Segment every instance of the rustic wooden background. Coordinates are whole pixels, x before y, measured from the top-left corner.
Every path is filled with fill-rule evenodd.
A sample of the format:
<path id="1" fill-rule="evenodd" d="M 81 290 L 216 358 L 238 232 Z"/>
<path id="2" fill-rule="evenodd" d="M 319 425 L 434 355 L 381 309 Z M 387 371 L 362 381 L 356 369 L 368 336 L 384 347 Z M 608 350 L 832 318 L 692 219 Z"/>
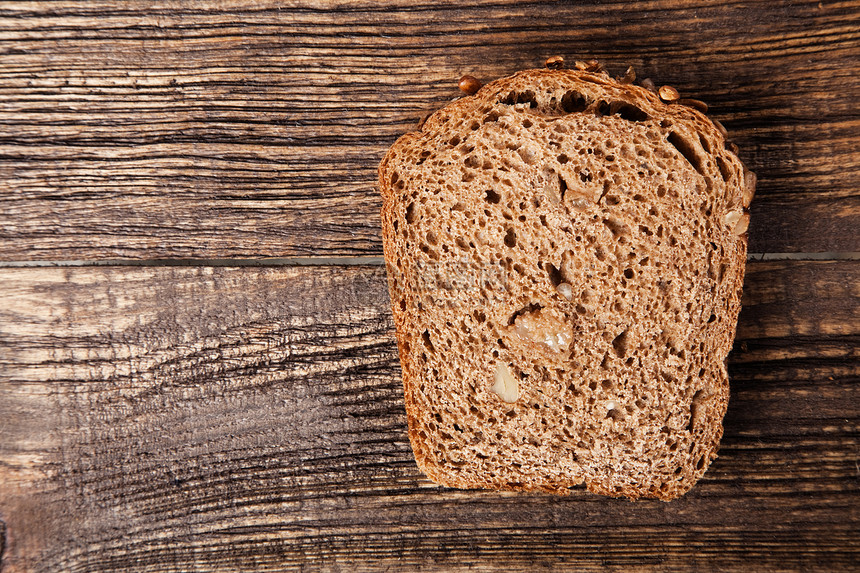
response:
<path id="1" fill-rule="evenodd" d="M 834 571 L 860 568 L 860 349 L 860 2 L 736 2 L 547 3 L 495 0 L 475 3 L 324 1 L 0 1 L 0 571 L 436 571 L 477 570 Z M 709 102 L 759 176 L 743 311 L 730 364 L 732 394 L 721 455 L 693 492 L 673 503 L 605 499 L 576 490 L 569 497 L 452 490 L 435 486 L 418 473 L 409 448 L 381 252 L 375 168 L 385 149 L 427 112 L 458 96 L 456 79 L 468 72 L 486 81 L 542 62 L 556 53 L 570 60 L 597 57 L 615 75 L 632 63 L 639 74 Z"/>

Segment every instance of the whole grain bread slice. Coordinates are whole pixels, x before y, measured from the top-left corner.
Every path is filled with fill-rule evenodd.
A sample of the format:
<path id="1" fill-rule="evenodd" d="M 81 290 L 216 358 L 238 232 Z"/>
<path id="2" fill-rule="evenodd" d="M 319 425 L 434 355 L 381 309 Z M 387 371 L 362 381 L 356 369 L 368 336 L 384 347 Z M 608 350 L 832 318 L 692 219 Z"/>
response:
<path id="1" fill-rule="evenodd" d="M 583 481 L 590 491 L 606 495 L 669 500 L 688 492 L 716 456 L 730 390 L 725 361 L 735 334 L 746 255 L 748 212 L 756 180 L 728 147 L 723 130 L 694 108 L 665 102 L 646 88 L 614 80 L 601 71 L 538 69 L 500 79 L 432 114 L 418 131 L 404 135 L 390 149 L 379 167 L 385 257 L 401 362 L 410 439 L 418 465 L 435 482 L 454 487 L 564 492 Z"/>

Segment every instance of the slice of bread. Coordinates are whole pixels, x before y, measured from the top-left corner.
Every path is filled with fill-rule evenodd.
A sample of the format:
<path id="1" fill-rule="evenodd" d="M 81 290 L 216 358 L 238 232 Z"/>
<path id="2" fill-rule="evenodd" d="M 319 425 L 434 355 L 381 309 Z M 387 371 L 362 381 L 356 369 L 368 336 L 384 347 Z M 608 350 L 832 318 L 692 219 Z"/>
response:
<path id="1" fill-rule="evenodd" d="M 614 496 L 672 499 L 690 490 L 716 456 L 730 390 L 725 361 L 732 344 L 740 305 L 747 241 L 748 208 L 754 189 L 754 177 L 728 148 L 723 129 L 692 107 L 666 103 L 646 88 L 616 81 L 598 70 L 527 70 L 494 82 L 430 115 L 419 131 L 403 135 L 391 148 L 379 167 L 384 248 L 403 377 L 410 438 L 418 466 L 435 482 L 454 487 L 564 492 L 583 481 L 591 492 Z"/>

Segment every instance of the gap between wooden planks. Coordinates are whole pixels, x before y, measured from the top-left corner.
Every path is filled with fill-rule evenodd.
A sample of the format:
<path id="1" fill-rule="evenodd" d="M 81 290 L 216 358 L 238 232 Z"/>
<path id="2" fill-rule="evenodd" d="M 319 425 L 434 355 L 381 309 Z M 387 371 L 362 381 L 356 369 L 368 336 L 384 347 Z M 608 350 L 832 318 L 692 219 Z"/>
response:
<path id="1" fill-rule="evenodd" d="M 141 267 L 259 267 L 302 266 L 381 266 L 385 264 L 385 257 L 333 257 L 318 256 L 312 257 L 259 258 L 247 259 L 239 258 L 217 259 L 107 259 L 94 261 L 86 260 L 71 260 L 57 261 L 45 260 L 23 261 L 0 261 L 0 268 L 65 267 L 120 267 L 124 266 Z M 823 252 L 819 253 L 747 253 L 747 260 L 756 262 L 767 261 L 835 261 L 860 260 L 860 252 Z"/>
<path id="2" fill-rule="evenodd" d="M 732 395 L 720 457 L 692 493 L 671 504 L 604 499 L 576 490 L 567 498 L 450 490 L 432 485 L 416 470 L 406 435 L 399 372 L 382 266 L 6 268 L 0 286 L 0 511 L 4 532 L 3 571 L 182 570 L 218 571 L 257 568 L 452 569 L 531 571 L 565 566 L 587 571 L 630 566 L 656 570 L 847 569 L 859 557 L 856 485 L 860 409 L 858 351 L 860 339 L 860 268 L 855 261 L 750 261 L 736 348 L 730 359 Z"/>

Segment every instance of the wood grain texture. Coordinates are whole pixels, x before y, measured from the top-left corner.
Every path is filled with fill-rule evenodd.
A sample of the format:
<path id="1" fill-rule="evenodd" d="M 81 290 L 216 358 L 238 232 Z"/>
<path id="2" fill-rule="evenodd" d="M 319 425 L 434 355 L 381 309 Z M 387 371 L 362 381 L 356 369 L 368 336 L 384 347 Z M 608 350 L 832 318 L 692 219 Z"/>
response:
<path id="1" fill-rule="evenodd" d="M 860 559 L 860 506 L 858 458 L 860 451 L 860 264 L 856 262 L 750 262 L 736 348 L 731 357 L 732 394 L 720 456 L 693 492 L 673 503 L 606 499 L 575 489 L 570 497 L 452 490 L 434 486 L 416 470 L 409 444 L 383 267 L 283 267 L 261 268 L 117 267 L 2 269 L 0 278 L 0 518 L 7 526 L 2 571 L 187 571 L 290 570 L 365 571 L 542 570 L 849 571 Z"/>
<path id="2" fill-rule="evenodd" d="M 707 101 L 742 149 L 741 157 L 759 174 L 759 194 L 754 206 L 750 248 L 754 252 L 859 251 L 860 116 L 855 95 L 860 89 L 860 2 L 718 2 L 578 3 L 487 1 L 471 4 L 329 1 L 301 2 L 245 1 L 160 2 L 65 1 L 0 3 L 0 260 L 155 259 L 174 257 L 281 257 L 299 255 L 379 255 L 381 251 L 375 171 L 378 160 L 398 135 L 414 128 L 420 117 L 457 96 L 456 79 L 469 72 L 485 81 L 541 64 L 548 55 L 600 59 L 614 75 L 633 64 L 640 74 Z"/>

